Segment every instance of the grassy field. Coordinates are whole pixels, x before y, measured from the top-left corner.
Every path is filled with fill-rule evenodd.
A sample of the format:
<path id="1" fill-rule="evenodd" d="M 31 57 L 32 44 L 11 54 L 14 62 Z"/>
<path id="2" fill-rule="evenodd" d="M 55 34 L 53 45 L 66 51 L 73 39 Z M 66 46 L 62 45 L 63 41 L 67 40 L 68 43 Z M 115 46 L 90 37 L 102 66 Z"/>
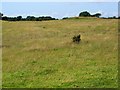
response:
<path id="1" fill-rule="evenodd" d="M 2 62 L 3 68 L 3 87 L 6 88 L 20 88 L 18 87 L 25 88 L 77 88 L 75 87 L 82 88 L 114 88 L 118 87 L 118 76 L 117 78 L 118 70 L 118 32 L 118 27 L 117 26 L 118 20 L 112 19 L 83 18 L 81 19 L 56 20 L 54 21 L 24 21 L 12 22 L 2 21 L 3 29 L 2 28 L 3 39 L 3 43 L 2 47 L 3 51 L 3 58 Z M 72 42 L 72 37 L 81 33 L 81 40 L 80 44 L 76 44 Z"/>

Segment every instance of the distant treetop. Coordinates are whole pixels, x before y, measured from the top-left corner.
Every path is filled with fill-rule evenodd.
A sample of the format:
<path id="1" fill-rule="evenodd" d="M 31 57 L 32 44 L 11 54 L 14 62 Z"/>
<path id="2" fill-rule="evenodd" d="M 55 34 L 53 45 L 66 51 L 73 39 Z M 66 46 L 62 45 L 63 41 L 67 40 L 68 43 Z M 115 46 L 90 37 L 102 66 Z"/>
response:
<path id="1" fill-rule="evenodd" d="M 79 15 L 79 16 L 88 17 L 92 15 L 88 12 L 86 11 L 85 11 L 81 12 Z"/>
<path id="2" fill-rule="evenodd" d="M 50 17 L 52 16 L 44 16 L 40 17 L 30 16 L 25 17 L 27 18 L 22 18 L 22 16 L 13 17 L 3 16 L 3 15 L 0 11 L 0 20 L 11 21 L 41 21 L 54 20 L 58 20 L 55 18 Z"/>
<path id="3" fill-rule="evenodd" d="M 80 13 L 79 16 L 79 17 L 83 16 L 81 17 L 98 17 L 98 19 L 101 15 L 101 13 L 97 13 L 93 15 L 91 15 L 88 11 L 84 11 Z"/>

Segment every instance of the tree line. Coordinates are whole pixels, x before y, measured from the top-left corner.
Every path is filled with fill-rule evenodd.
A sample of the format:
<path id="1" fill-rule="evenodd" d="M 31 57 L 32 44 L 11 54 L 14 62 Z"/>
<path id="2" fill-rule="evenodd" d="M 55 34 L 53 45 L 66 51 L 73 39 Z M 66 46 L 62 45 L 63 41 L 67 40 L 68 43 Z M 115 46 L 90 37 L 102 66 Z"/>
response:
<path id="1" fill-rule="evenodd" d="M 58 20 L 55 18 L 50 17 L 52 16 L 44 16 L 38 17 L 32 16 L 28 16 L 25 18 L 24 18 L 21 16 L 13 17 L 3 16 L 2 12 L 1 14 L 0 12 L 0 20 L 11 21 L 39 21 L 52 20 Z"/>
<path id="2" fill-rule="evenodd" d="M 44 16 L 38 17 L 32 16 L 28 16 L 25 18 L 21 17 L 23 16 L 12 17 L 4 16 L 3 13 L 0 13 L 0 20 L 11 21 L 39 21 L 52 20 L 57 20 L 59 19 L 53 18 L 50 16 Z M 97 13 L 92 15 L 87 11 L 82 11 L 84 12 L 79 13 L 79 17 L 95 17 L 100 18 L 100 17 L 101 15 L 101 13 Z M 107 17 L 109 18 L 103 17 L 102 16 L 101 18 L 106 19 L 120 19 L 120 17 L 116 18 L 118 17 L 114 16 L 112 17 Z M 63 17 L 65 18 L 61 18 L 64 19 L 70 19 L 67 17 Z"/>
<path id="3" fill-rule="evenodd" d="M 116 16 L 110 17 L 99 17 L 103 14 L 99 13 L 93 14 L 93 15 L 88 12 L 89 11 L 84 11 L 80 13 L 79 12 L 79 17 L 94 17 L 106 19 L 120 19 L 120 17 L 117 18 Z M 63 19 L 70 19 L 68 17 L 64 17 Z"/>
<path id="4" fill-rule="evenodd" d="M 81 17 L 98 17 L 98 19 L 101 15 L 101 13 L 97 13 L 92 15 L 87 11 L 84 11 L 80 13 L 79 16 L 79 17 L 83 16 Z"/>

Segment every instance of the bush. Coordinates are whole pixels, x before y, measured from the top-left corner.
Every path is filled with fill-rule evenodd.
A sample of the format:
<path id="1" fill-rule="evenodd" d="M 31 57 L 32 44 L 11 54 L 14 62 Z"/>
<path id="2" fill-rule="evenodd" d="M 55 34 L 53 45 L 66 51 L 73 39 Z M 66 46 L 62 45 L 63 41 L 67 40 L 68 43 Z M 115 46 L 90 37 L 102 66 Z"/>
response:
<path id="1" fill-rule="evenodd" d="M 88 12 L 86 11 L 85 11 L 83 13 L 82 11 L 79 15 L 79 16 L 88 17 L 92 15 Z"/>
<path id="2" fill-rule="evenodd" d="M 73 42 L 78 43 L 81 41 L 80 37 L 81 37 L 80 33 L 79 35 L 73 37 Z"/>

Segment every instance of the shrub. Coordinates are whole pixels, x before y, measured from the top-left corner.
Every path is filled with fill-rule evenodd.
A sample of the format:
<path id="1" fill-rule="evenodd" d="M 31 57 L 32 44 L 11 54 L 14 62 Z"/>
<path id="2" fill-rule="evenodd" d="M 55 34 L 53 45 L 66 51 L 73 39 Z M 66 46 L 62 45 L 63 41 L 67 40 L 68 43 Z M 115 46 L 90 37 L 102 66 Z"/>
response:
<path id="1" fill-rule="evenodd" d="M 78 43 L 80 42 L 81 38 L 80 39 L 81 35 L 80 34 L 78 35 L 73 37 L 73 42 Z"/>

